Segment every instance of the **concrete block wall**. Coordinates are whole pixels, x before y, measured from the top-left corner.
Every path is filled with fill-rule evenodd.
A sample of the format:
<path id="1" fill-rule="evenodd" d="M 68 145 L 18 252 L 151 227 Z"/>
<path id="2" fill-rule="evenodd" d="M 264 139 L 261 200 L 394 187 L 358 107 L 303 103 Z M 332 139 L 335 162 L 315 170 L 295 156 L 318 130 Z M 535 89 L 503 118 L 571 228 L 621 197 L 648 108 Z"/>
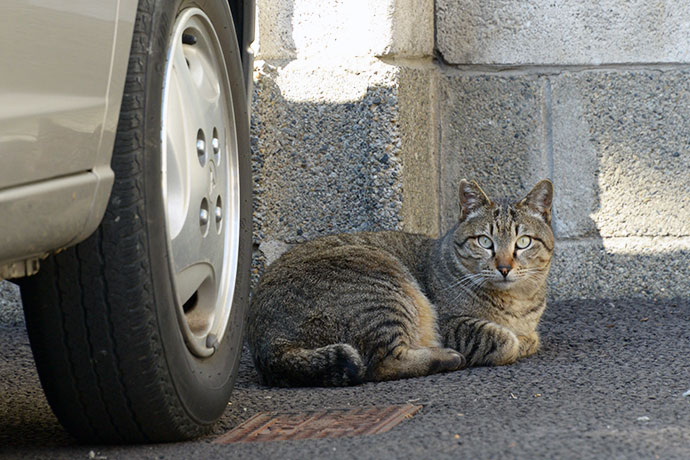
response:
<path id="1" fill-rule="evenodd" d="M 433 49 L 433 0 L 258 0 L 258 42 L 252 124 L 252 146 L 255 181 L 255 238 L 257 275 L 262 269 L 265 260 L 274 258 L 286 245 L 329 233 L 392 229 L 438 233 L 437 177 L 436 162 L 434 109 L 431 104 L 436 69 L 431 60 Z M 431 206 L 411 191 L 426 190 Z"/>
<path id="2" fill-rule="evenodd" d="M 466 64 L 513 66 L 540 65 L 592 65 L 652 63 L 681 63 L 690 60 L 690 48 L 686 45 L 690 40 L 690 4 L 682 0 L 559 0 L 526 2 L 521 0 L 436 0 L 437 48 L 446 63 L 457 65 Z"/>
<path id="3" fill-rule="evenodd" d="M 493 193 L 511 192 L 524 193 L 540 177 L 550 177 L 555 185 L 554 227 L 559 242 L 551 279 L 551 296 L 556 297 L 686 296 L 690 290 L 687 265 L 690 260 L 690 123 L 690 3 L 674 0 L 653 2 L 612 0 L 525 2 L 518 0 L 437 0 L 436 32 L 441 78 L 440 129 L 441 187 L 444 192 L 441 208 L 442 228 L 447 228 L 455 217 L 454 188 L 460 177 L 477 177 Z"/>
<path id="4" fill-rule="evenodd" d="M 622 0 L 538 2 L 513 0 L 326 0 L 258 0 L 259 33 L 252 138 L 256 182 L 255 221 L 257 272 L 287 244 L 333 232 L 386 229 L 399 229 L 436 235 L 450 227 L 457 216 L 457 184 L 462 177 L 478 180 L 490 194 L 522 195 L 540 178 L 549 177 L 555 183 L 554 223 L 558 244 L 551 280 L 551 298 L 589 297 L 686 296 L 690 288 L 687 266 L 690 256 L 690 123 L 690 6 L 678 0 L 651 2 Z"/>

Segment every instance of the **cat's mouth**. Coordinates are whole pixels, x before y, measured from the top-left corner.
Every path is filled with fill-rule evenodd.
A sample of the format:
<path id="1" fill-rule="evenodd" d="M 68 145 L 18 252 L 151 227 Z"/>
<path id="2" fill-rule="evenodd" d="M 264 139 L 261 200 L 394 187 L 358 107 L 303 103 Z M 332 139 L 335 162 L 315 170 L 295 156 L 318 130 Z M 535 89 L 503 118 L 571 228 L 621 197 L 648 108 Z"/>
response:
<path id="1" fill-rule="evenodd" d="M 496 279 L 492 280 L 492 285 L 498 289 L 504 290 L 507 289 L 516 283 L 516 280 L 514 279 L 500 278 L 502 279 Z"/>

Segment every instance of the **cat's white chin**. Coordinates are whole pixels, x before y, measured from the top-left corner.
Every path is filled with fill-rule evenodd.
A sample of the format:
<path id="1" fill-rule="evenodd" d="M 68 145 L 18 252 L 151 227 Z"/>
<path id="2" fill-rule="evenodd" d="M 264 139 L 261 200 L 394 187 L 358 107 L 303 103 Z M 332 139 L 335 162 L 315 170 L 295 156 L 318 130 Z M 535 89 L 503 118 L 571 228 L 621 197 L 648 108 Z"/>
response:
<path id="1" fill-rule="evenodd" d="M 516 280 L 506 279 L 501 279 L 499 280 L 493 280 L 491 283 L 492 287 L 493 287 L 497 290 L 507 290 L 511 288 L 516 284 Z"/>

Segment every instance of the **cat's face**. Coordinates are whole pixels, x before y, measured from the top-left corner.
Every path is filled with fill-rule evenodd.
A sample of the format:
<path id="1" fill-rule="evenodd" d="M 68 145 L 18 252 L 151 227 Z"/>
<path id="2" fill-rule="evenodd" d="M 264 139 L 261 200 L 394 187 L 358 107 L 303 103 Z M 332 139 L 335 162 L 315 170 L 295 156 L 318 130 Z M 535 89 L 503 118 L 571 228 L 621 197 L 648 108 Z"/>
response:
<path id="1" fill-rule="evenodd" d="M 476 183 L 462 180 L 460 188 L 460 201 L 461 209 L 460 222 L 454 235 L 454 254 L 470 274 L 472 285 L 495 290 L 531 290 L 543 283 L 548 272 L 553 251 L 554 239 L 550 224 L 553 190 L 551 182 L 547 180 L 539 182 L 525 198 L 515 203 L 503 200 L 491 201 Z"/>

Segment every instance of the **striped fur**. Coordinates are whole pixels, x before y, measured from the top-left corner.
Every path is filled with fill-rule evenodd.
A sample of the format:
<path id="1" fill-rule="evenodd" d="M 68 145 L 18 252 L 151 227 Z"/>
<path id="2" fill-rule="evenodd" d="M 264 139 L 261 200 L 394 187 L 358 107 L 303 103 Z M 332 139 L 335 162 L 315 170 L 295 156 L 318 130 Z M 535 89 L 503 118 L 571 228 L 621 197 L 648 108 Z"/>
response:
<path id="1" fill-rule="evenodd" d="M 419 376 L 459 369 L 466 365 L 503 365 L 536 352 L 539 344 L 536 328 L 545 307 L 545 286 L 553 248 L 553 236 L 550 226 L 552 188 L 548 181 L 541 181 L 521 202 L 490 201 L 476 184 L 462 181 L 460 194 L 461 214 L 456 226 L 438 240 L 400 232 L 346 234 L 323 237 L 297 246 L 284 254 L 265 271 L 253 295 L 248 321 L 248 340 L 254 363 L 264 384 L 280 386 L 338 386 Z M 517 248 L 518 241 L 524 236 L 530 237 L 530 246 Z M 492 248 L 481 247 L 480 236 L 491 239 Z"/>

